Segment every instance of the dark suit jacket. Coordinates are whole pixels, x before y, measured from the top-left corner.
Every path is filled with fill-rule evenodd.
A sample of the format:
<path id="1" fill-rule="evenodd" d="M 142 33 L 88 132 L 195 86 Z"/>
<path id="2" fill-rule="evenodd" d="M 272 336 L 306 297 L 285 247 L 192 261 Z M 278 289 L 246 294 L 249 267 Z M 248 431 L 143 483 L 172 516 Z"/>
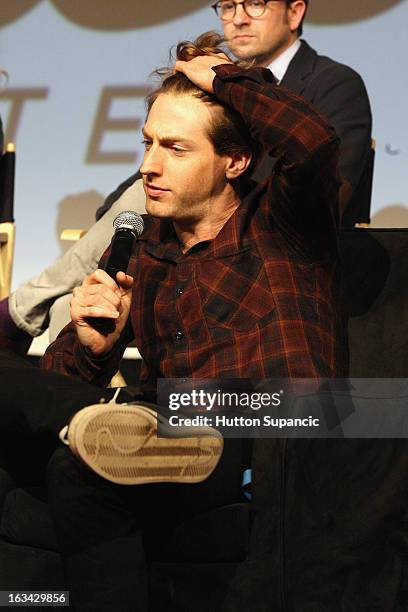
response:
<path id="1" fill-rule="evenodd" d="M 365 212 L 361 208 L 361 184 L 365 178 L 365 172 L 370 161 L 372 119 L 370 105 L 365 85 L 360 75 L 351 68 L 327 57 L 318 55 L 303 39 L 300 48 L 292 60 L 280 85 L 301 96 L 327 117 L 340 139 L 340 175 L 345 183 L 342 189 L 340 203 L 343 214 L 342 226 L 352 226 L 357 222 L 370 221 L 364 217 Z"/>

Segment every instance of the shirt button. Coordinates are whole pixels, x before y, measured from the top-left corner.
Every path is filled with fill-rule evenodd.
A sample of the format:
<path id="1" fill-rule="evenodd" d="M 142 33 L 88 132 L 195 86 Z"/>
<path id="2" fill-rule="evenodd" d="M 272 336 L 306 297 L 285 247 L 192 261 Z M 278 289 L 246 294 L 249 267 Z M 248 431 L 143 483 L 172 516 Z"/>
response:
<path id="1" fill-rule="evenodd" d="M 182 331 L 177 331 L 174 335 L 175 339 L 179 341 L 183 339 L 184 335 Z"/>
<path id="2" fill-rule="evenodd" d="M 176 294 L 177 296 L 181 296 L 183 293 L 183 289 L 179 287 L 176 290 Z"/>

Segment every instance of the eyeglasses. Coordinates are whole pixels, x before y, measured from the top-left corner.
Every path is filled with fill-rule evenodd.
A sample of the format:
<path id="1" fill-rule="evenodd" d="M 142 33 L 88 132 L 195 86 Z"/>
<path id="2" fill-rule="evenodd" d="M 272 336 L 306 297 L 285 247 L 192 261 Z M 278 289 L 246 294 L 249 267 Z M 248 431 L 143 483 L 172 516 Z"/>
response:
<path id="1" fill-rule="evenodd" d="M 276 2 L 281 0 L 244 0 L 239 2 L 224 0 L 220 0 L 212 5 L 211 6 L 222 21 L 227 21 L 233 19 L 236 13 L 237 6 L 242 5 L 244 12 L 250 17 L 259 17 L 263 15 L 266 9 L 267 2 Z"/>

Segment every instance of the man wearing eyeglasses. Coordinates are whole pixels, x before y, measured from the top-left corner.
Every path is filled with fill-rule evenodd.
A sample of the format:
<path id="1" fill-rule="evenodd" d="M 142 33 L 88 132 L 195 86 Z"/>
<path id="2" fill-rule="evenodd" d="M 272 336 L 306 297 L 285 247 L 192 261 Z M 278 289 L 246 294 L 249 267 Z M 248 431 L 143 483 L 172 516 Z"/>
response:
<path id="1" fill-rule="evenodd" d="M 306 42 L 301 39 L 303 22 L 310 0 L 247 0 L 238 2 L 230 0 L 220 0 L 211 6 L 220 19 L 229 48 L 239 60 L 252 60 L 257 65 L 270 68 L 279 84 L 301 96 L 326 115 L 341 140 L 340 167 L 343 182 L 340 194 L 340 204 L 343 227 L 351 227 L 358 223 L 369 223 L 369 202 L 364 202 L 368 167 L 370 163 L 371 131 L 372 124 L 370 105 L 365 87 L 361 78 L 353 69 L 318 54 Z M 270 161 L 263 165 L 266 173 L 270 173 Z M 264 178 L 259 173 L 256 178 Z"/>

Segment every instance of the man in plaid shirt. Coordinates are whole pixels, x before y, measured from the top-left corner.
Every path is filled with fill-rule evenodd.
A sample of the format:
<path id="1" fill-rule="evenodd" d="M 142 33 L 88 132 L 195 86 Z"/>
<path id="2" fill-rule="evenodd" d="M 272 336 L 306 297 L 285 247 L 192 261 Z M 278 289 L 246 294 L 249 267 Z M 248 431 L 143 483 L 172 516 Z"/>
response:
<path id="1" fill-rule="evenodd" d="M 43 431 L 48 421 L 53 432 L 65 423 L 68 414 L 109 395 L 87 383 L 104 387 L 116 369 L 129 339 L 135 338 L 143 359 L 141 389 L 146 400 L 155 401 L 157 378 L 231 378 L 305 377 L 304 378 L 334 377 L 346 374 L 346 352 L 343 346 L 337 249 L 338 138 L 320 113 L 277 85 L 270 71 L 262 68 L 243 69 L 231 63 L 215 45 L 218 39 L 213 35 L 200 37 L 196 45 L 180 44 L 175 70 L 148 100 L 148 113 L 143 132 L 146 150 L 141 170 L 147 199 L 144 234 L 139 238 L 126 272 L 118 272 L 115 283 L 102 268 L 85 279 L 84 284 L 74 292 L 71 322 L 43 355 L 42 367 L 55 372 L 28 372 L 17 403 L 26 413 L 23 422 L 32 428 L 37 418 Z M 220 458 L 222 443 L 212 429 L 191 449 L 193 459 L 178 475 L 166 478 L 172 484 L 157 484 L 161 477 L 144 477 L 138 469 L 162 469 L 160 464 L 163 448 L 172 448 L 172 456 L 178 456 L 183 441 L 165 441 L 160 448 L 156 433 L 157 416 L 149 407 L 118 404 L 83 408 L 73 418 L 66 432 L 73 454 L 66 448 L 57 448 L 48 465 L 49 502 L 72 599 L 77 610 L 147 610 L 144 562 L 137 530 L 145 521 L 182 520 L 200 512 L 242 500 L 241 476 L 244 464 L 242 440 L 225 440 L 224 452 Z M 254 189 L 246 174 L 262 148 L 278 159 L 273 176 Z M 259 441 L 261 454 L 266 447 L 272 475 L 279 468 L 285 440 Z M 92 318 L 104 318 L 114 322 L 110 332 L 92 325 Z M 196 479 L 203 453 L 214 456 Z M 100 469 L 104 453 L 110 462 L 111 472 Z M 141 439 L 134 465 L 131 449 Z M 273 500 L 282 489 L 277 478 Z M 150 483 L 148 486 L 125 487 L 117 485 Z M 162 464 L 172 460 L 170 455 L 161 459 Z M 199 482 L 192 487 L 177 484 Z M 75 454 L 94 471 L 88 470 Z"/>
<path id="2" fill-rule="evenodd" d="M 129 341 L 134 337 L 143 359 L 140 387 L 146 400 L 155 401 L 157 378 L 207 378 L 332 377 L 345 375 L 347 362 L 343 341 L 337 246 L 338 138 L 323 116 L 291 93 L 276 86 L 271 72 L 262 68 L 243 69 L 233 64 L 216 48 L 210 53 L 203 52 L 210 44 L 206 37 L 198 42 L 191 59 L 189 44 L 179 46 L 175 71 L 148 100 L 148 113 L 143 132 L 146 151 L 141 169 L 147 199 L 145 229 L 133 252 L 127 272 L 119 272 L 115 282 L 101 268 L 86 279 L 81 287 L 75 290 L 71 308 L 72 320 L 44 355 L 41 366 L 104 387 L 110 380 Z M 241 440 L 226 440 L 223 457 L 212 475 L 197 488 L 166 489 L 159 486 L 108 489 L 104 481 L 86 469 L 65 449 L 58 450 L 49 465 L 51 506 L 72 594 L 80 609 L 91 588 L 100 610 L 118 592 L 131 609 L 145 610 L 141 590 L 140 554 L 131 535 L 135 520 L 135 508 L 149 508 L 150 517 L 159 508 L 195 511 L 239 500 L 241 452 L 237 447 Z M 262 148 L 278 159 L 272 177 L 254 189 L 245 175 Z M 74 453 L 81 446 L 81 419 L 99 428 L 95 420 L 101 413 L 89 415 L 87 407 L 76 415 L 67 432 Z M 110 435 L 132 439 L 138 423 L 137 407 L 123 408 L 129 415 L 128 430 L 110 428 Z M 113 331 L 101 333 L 91 324 L 94 317 L 113 320 Z M 264 442 L 276 458 L 281 454 L 282 440 Z M 101 475 L 85 451 L 76 453 Z M 125 561 L 113 569 L 111 560 L 118 556 Z M 111 443 L 108 451 L 115 455 L 117 444 Z M 117 484 L 124 480 L 103 474 Z M 127 470 L 126 455 L 118 459 Z M 103 568 L 109 567 L 109 580 Z"/>

